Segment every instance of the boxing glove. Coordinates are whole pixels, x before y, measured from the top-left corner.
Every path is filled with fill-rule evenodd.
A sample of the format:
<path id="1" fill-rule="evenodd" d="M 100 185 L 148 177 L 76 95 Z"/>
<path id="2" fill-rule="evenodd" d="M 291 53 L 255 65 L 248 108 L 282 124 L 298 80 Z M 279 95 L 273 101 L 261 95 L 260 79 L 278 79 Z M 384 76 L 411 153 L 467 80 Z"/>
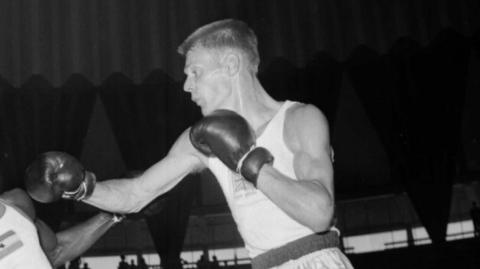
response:
<path id="1" fill-rule="evenodd" d="M 61 198 L 77 200 L 82 200 L 88 198 L 93 191 L 96 182 L 96 178 L 94 174 L 85 170 L 81 163 L 74 157 L 64 152 L 50 151 L 42 154 L 26 169 L 25 178 L 25 182 L 26 190 L 32 198 L 40 202 L 47 203 L 55 201 Z"/>
<path id="2" fill-rule="evenodd" d="M 243 117 L 233 111 L 221 109 L 222 110 L 216 110 L 202 119 L 193 126 L 190 131 L 190 140 L 195 148 L 207 156 L 215 156 L 221 160 L 227 167 L 241 175 L 255 186 L 257 182 L 258 174 L 263 165 L 273 163 L 274 158 L 268 150 L 262 147 L 256 147 L 256 137 L 254 131 Z"/>

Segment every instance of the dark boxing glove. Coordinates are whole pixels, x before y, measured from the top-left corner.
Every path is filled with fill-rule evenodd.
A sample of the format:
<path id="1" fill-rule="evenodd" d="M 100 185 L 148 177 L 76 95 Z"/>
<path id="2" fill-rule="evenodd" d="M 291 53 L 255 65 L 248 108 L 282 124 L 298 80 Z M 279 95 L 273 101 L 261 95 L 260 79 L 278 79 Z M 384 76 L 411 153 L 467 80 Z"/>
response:
<path id="1" fill-rule="evenodd" d="M 95 185 L 96 179 L 94 174 L 85 170 L 81 163 L 74 157 L 64 152 L 51 151 L 42 154 L 26 169 L 25 180 L 25 184 L 27 191 L 32 198 L 43 203 L 47 203 L 55 201 L 61 198 L 79 200 L 87 199 L 93 191 Z"/>
<path id="2" fill-rule="evenodd" d="M 233 111 L 220 109 L 214 111 L 210 114 L 206 116 L 193 126 L 190 131 L 190 139 L 194 147 L 207 156 L 215 156 L 221 160 L 224 164 L 232 170 L 240 174 L 247 180 L 256 186 L 258 174 L 263 165 L 273 163 L 274 158 L 268 150 L 262 147 L 256 147 L 255 144 L 256 137 L 254 132 L 246 120 L 241 116 Z"/>

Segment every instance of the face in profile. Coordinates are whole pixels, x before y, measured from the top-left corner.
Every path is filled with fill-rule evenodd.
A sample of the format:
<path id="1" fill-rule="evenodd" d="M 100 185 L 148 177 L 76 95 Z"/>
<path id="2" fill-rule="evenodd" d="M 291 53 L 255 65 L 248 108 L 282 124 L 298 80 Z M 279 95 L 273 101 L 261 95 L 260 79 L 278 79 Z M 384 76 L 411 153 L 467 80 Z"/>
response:
<path id="1" fill-rule="evenodd" d="M 191 100 L 200 107 L 203 115 L 207 115 L 214 110 L 224 107 L 227 99 L 230 95 L 230 85 L 229 78 L 225 73 L 222 66 L 215 55 L 207 49 L 203 48 L 194 47 L 187 53 L 184 71 L 187 77 L 184 83 L 184 91 L 191 93 Z"/>

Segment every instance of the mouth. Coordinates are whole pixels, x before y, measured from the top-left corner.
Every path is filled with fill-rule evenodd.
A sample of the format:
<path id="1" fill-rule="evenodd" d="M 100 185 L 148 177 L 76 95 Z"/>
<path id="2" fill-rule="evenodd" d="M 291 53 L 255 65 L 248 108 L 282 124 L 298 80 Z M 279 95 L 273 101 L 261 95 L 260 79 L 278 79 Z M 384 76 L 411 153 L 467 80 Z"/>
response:
<path id="1" fill-rule="evenodd" d="M 198 98 L 192 98 L 192 100 L 191 98 L 192 102 L 196 103 L 199 107 L 200 105 L 200 99 Z"/>

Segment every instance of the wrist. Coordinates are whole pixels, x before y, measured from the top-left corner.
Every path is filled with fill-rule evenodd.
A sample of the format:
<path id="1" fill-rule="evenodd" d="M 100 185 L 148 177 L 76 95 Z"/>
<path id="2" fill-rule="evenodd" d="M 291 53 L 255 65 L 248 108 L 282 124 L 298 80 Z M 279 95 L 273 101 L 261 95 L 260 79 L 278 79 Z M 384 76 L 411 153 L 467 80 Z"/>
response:
<path id="1" fill-rule="evenodd" d="M 123 221 L 124 218 L 125 220 L 125 215 L 121 214 L 113 213 L 111 219 L 111 221 L 115 224 L 116 224 Z"/>
<path id="2" fill-rule="evenodd" d="M 103 220 L 107 223 L 111 223 L 114 225 L 122 221 L 125 217 L 125 215 L 116 213 L 105 212 L 101 212 L 100 215 Z"/>
<path id="3" fill-rule="evenodd" d="M 262 189 L 263 191 L 264 186 L 267 186 L 268 184 L 272 184 L 272 181 L 269 180 L 269 178 L 273 177 L 274 173 L 276 173 L 276 169 L 272 166 L 274 165 L 269 163 L 268 164 L 264 164 L 259 171 L 256 182 L 256 188 L 258 189 Z"/>
<path id="4" fill-rule="evenodd" d="M 265 165 L 269 165 L 273 164 L 274 158 L 272 154 L 265 148 L 261 147 L 258 147 L 250 151 L 244 159 L 239 170 L 240 174 L 248 181 L 252 183 L 257 188 L 257 180 L 259 176 L 260 172 Z"/>

